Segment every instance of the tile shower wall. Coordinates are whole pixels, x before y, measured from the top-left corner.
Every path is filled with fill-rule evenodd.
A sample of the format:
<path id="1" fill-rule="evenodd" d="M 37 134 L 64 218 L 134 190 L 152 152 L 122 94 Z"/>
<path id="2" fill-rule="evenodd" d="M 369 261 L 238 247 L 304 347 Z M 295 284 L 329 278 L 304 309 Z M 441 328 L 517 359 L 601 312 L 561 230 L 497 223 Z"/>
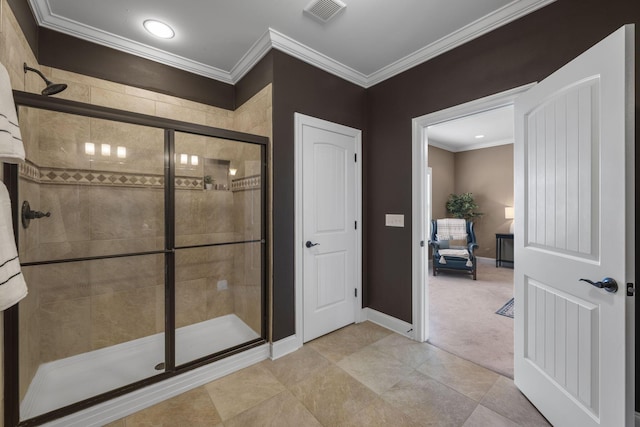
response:
<path id="1" fill-rule="evenodd" d="M 247 175 L 260 174 L 260 148 L 253 145 L 176 132 L 176 153 L 189 153 L 189 157 L 196 152 L 200 159 L 197 165 L 177 164 L 176 174 L 197 179 L 210 172 L 203 165 L 209 160 L 229 162 L 229 166 L 237 170 L 235 178 L 236 185 L 229 188 L 207 191 L 177 190 L 176 195 L 176 238 L 177 246 L 233 242 L 260 239 L 261 223 L 260 186 L 248 187 Z M 239 244 L 218 247 L 182 250 L 177 251 L 176 264 L 176 323 L 179 327 L 233 313 L 237 315 L 259 334 L 261 333 L 261 310 L 260 276 L 258 272 L 258 299 L 252 298 L 245 290 L 250 283 L 245 276 L 238 273 L 238 269 L 242 268 L 250 245 Z M 248 194 L 257 194 L 258 205 L 249 205 L 252 216 L 245 218 L 243 214 Z M 256 226 L 252 223 L 257 223 L 258 229 L 247 233 L 247 227 Z M 258 258 L 258 270 L 262 267 Z"/>
<path id="2" fill-rule="evenodd" d="M 96 320 L 109 324 L 110 334 L 96 332 L 91 340 L 60 337 L 66 343 L 58 345 L 53 337 L 44 339 L 46 328 L 58 321 L 64 321 L 68 329 L 78 331 L 78 336 L 85 335 L 87 312 L 98 311 L 106 304 L 113 306 L 132 301 L 154 301 L 155 318 L 151 310 L 141 310 L 144 318 L 154 318 L 153 327 L 146 321 L 140 325 L 140 334 L 163 330 L 163 313 L 157 307 L 162 307 L 164 298 L 161 285 L 153 285 L 153 273 L 144 275 L 147 280 L 139 287 L 128 290 L 124 284 L 136 281 L 135 268 L 124 265 L 103 267 L 120 273 L 121 277 L 108 285 L 97 279 L 92 281 L 91 290 L 87 285 L 87 277 L 100 271 L 78 264 L 70 270 L 51 269 L 47 274 L 48 284 L 46 290 L 30 285 L 29 296 L 20 304 L 21 328 L 21 390 L 25 390 L 39 364 L 43 362 L 40 346 L 43 339 L 51 357 L 64 357 L 69 347 L 73 347 L 75 352 L 103 346 L 109 343 L 132 338 L 118 333 L 115 317 L 96 316 Z M 39 93 L 43 82 L 34 73 L 24 74 L 22 68 L 24 62 L 37 67 L 51 80 L 69 84 L 68 89 L 56 97 L 63 98 L 211 126 L 236 130 L 271 137 L 271 86 L 267 87 L 234 112 L 111 82 L 38 65 L 6 0 L 0 0 L 0 61 L 8 69 L 13 89 Z M 86 195 L 81 189 L 30 181 L 25 183 L 21 198 L 40 201 L 53 207 L 57 199 L 60 209 L 70 209 L 62 215 L 69 220 L 41 230 L 37 222 L 33 223 L 34 233 L 21 237 L 21 256 L 39 256 L 56 251 L 71 254 L 84 251 L 93 254 L 122 249 L 122 245 L 138 245 L 118 238 L 107 239 L 112 231 L 107 225 L 100 230 L 105 240 L 88 247 L 80 243 L 80 236 L 87 234 L 87 225 L 73 219 L 97 212 L 98 208 L 87 212 Z M 242 307 L 252 306 L 258 292 L 233 290 L 223 297 L 218 295 L 210 311 L 221 313 L 232 310 L 257 330 L 259 321 L 249 319 L 252 315 Z M 37 141 L 32 133 L 39 129 L 40 111 L 35 111 L 20 116 L 23 137 L 28 141 Z M 63 304 L 70 298 L 84 303 L 75 305 L 66 318 L 58 319 L 52 312 L 60 312 L 60 307 L 54 308 L 55 304 Z M 256 260 L 239 257 L 231 267 L 219 268 L 231 268 L 235 282 L 241 283 L 237 272 L 239 267 Z M 24 274 L 29 285 L 41 282 L 33 268 L 25 268 Z M 42 163 L 39 152 L 27 144 L 28 157 L 37 164 Z M 128 189 L 120 194 L 135 200 L 140 189 Z M 0 387 L 0 410 L 4 409 L 3 387 Z M 123 321 L 137 323 L 136 319 L 126 316 Z M 47 155 L 55 157 L 55 150 L 44 150 Z M 79 121 L 79 129 L 86 129 L 87 124 Z M 256 283 L 253 279 L 245 278 L 245 284 Z M 247 198 L 251 191 L 245 190 L 241 197 Z M 237 192 L 222 197 L 237 198 Z M 69 241 L 59 241 L 64 232 Z M 189 307 L 189 298 L 179 303 Z M 68 124 L 61 129 L 55 129 L 62 132 L 72 125 Z M 146 261 L 150 270 L 155 261 Z M 0 360 L 4 351 L 0 347 Z M 143 244 L 150 244 L 152 237 Z M 0 416 L 0 427 L 4 422 Z M 163 245 L 156 239 L 156 245 Z"/>

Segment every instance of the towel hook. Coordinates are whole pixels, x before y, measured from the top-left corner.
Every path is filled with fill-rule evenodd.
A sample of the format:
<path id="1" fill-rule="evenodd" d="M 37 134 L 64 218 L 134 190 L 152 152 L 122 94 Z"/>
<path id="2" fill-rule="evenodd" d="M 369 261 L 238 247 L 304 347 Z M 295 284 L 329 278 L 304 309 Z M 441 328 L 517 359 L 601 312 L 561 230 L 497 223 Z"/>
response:
<path id="1" fill-rule="evenodd" d="M 50 217 L 52 213 L 48 212 L 44 213 L 40 211 L 31 210 L 29 202 L 25 200 L 22 205 L 21 217 L 22 221 L 23 228 L 27 229 L 29 227 L 31 219 L 38 219 L 44 217 Z"/>

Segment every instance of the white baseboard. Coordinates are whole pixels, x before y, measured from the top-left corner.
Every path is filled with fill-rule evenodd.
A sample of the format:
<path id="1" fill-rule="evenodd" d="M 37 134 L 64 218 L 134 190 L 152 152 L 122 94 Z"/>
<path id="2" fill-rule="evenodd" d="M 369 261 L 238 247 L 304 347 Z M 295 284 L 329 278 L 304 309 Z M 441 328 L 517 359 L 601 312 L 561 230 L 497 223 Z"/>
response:
<path id="1" fill-rule="evenodd" d="M 55 427 L 98 427 L 119 419 L 182 393 L 269 358 L 271 347 L 267 344 L 260 346 L 182 374 L 91 407 L 48 423 L 44 426 Z"/>
<path id="2" fill-rule="evenodd" d="M 362 311 L 364 316 L 368 320 L 379 325 L 409 338 L 413 339 L 414 337 L 413 325 L 406 322 L 370 308 L 364 308 Z"/>
<path id="3" fill-rule="evenodd" d="M 292 335 L 288 337 L 277 341 L 271 344 L 271 359 L 275 360 L 286 355 L 295 351 L 302 347 L 303 343 L 301 338 L 296 335 Z"/>

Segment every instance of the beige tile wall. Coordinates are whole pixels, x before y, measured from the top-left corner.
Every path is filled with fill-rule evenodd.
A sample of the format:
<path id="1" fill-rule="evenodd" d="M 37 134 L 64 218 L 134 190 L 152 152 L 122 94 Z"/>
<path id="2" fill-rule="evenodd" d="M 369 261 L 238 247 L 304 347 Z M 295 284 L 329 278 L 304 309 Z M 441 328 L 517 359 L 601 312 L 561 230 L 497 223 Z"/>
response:
<path id="1" fill-rule="evenodd" d="M 163 287 L 158 274 L 160 261 L 110 260 L 99 266 L 80 263 L 43 269 L 25 268 L 25 275 L 30 286 L 29 296 L 21 304 L 21 390 L 23 395 L 39 363 L 163 330 Z M 29 233 L 20 232 L 21 258 L 35 252 L 39 256 L 54 253 L 81 253 L 94 254 L 143 246 L 160 247 L 163 243 L 158 236 L 162 221 L 155 213 L 158 199 L 151 190 L 126 189 L 89 191 L 75 186 L 48 185 L 47 191 L 41 191 L 41 185 L 31 182 L 24 184 L 23 195 L 55 210 L 46 227 L 34 220 Z M 40 69 L 52 81 L 69 84 L 69 88 L 56 97 L 271 137 L 271 86 L 267 87 L 234 112 L 145 90 L 48 67 L 39 66 L 6 0 L 0 0 L 0 62 L 8 69 L 13 89 L 39 93 L 43 83 L 35 73 L 23 74 L 23 62 Z M 138 161 L 134 168 L 158 171 L 150 146 L 152 138 L 145 131 L 94 119 L 73 118 L 61 121 L 52 114 L 30 110 L 19 115 L 28 158 L 40 165 L 53 164 L 74 168 L 113 168 L 121 172 L 131 172 L 131 164 L 105 164 L 99 158 L 90 164 L 82 152 L 85 141 L 114 144 L 124 136 L 139 143 L 127 147 Z M 240 278 L 239 268 L 255 262 L 255 256 L 233 259 L 234 251 L 217 250 L 213 248 L 204 260 L 216 274 L 193 279 L 184 278 L 185 287 L 194 290 L 179 297 L 177 304 L 186 314 L 180 322 L 188 323 L 214 313 L 236 312 L 252 326 L 259 324 L 249 313 L 256 296 L 254 272 Z M 229 292 L 216 291 L 215 284 L 221 276 L 231 276 Z M 113 208 L 114 203 L 131 206 L 126 215 L 119 215 Z M 207 233 L 218 233 L 220 238 L 230 237 L 215 227 Z M 88 215 L 93 219 L 90 226 L 79 220 Z M 68 120 L 73 120 L 73 140 L 67 133 L 70 127 Z M 205 153 L 217 159 L 225 153 Z M 239 166 L 238 177 L 244 174 L 244 163 Z M 230 202 L 236 206 L 235 196 L 229 192 Z M 125 237 L 136 234 L 135 243 Z M 201 203 L 195 195 L 190 203 Z M 233 215 L 225 223 L 234 225 Z M 117 274 L 104 278 L 105 272 Z M 141 206 L 151 206 L 152 213 Z M 238 205 L 237 212 L 247 209 Z M 146 227 L 140 227 L 140 221 L 145 221 Z"/>

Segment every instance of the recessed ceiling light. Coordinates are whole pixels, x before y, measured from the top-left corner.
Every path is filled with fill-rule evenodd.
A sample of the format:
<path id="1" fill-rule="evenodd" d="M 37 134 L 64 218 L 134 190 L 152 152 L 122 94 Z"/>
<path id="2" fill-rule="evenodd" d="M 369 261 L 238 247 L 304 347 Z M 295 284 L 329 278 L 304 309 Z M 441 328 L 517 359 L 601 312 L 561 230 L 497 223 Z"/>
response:
<path id="1" fill-rule="evenodd" d="M 155 20 L 144 20 L 143 24 L 146 30 L 153 35 L 162 38 L 169 39 L 174 37 L 175 33 L 173 29 L 165 23 Z"/>
<path id="2" fill-rule="evenodd" d="M 480 139 L 485 137 L 485 135 L 480 134 L 475 136 L 476 139 Z"/>

